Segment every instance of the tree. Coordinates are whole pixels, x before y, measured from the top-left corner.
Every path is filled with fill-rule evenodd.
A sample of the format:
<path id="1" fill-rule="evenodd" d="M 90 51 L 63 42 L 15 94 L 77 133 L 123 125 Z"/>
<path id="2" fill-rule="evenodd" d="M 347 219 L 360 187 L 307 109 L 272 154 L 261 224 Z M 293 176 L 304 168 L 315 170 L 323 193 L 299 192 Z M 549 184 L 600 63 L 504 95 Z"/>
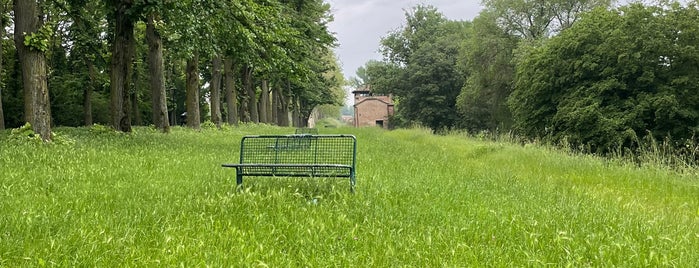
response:
<path id="1" fill-rule="evenodd" d="M 471 131 L 489 130 L 494 131 L 499 128 L 504 129 L 509 129 L 511 125 L 511 115 L 505 101 L 512 91 L 514 76 L 514 53 L 520 39 L 504 31 L 497 24 L 495 15 L 484 10 L 473 22 L 472 33 L 469 38 L 464 40 L 460 55 L 460 63 L 461 72 L 468 77 L 458 97 L 457 104 L 459 111 L 462 116 L 461 126 Z"/>
<path id="2" fill-rule="evenodd" d="M 2 0 L 0 3 L 0 35 L 4 40 L 5 32 L 5 28 L 8 24 L 9 19 L 6 15 L 8 8 L 9 0 Z M 3 99 L 2 98 L 2 81 L 0 81 L 0 130 L 5 130 L 5 125 L 4 112 L 2 106 Z M 0 73 L 2 73 L 3 67 L 2 56 L 4 51 L 3 48 L 3 40 L 0 39 Z"/>
<path id="3" fill-rule="evenodd" d="M 39 3 L 34 0 L 14 0 L 15 27 L 15 44 L 19 55 L 22 72 L 23 82 L 25 94 L 25 121 L 31 124 L 35 133 L 39 134 L 42 139 L 46 141 L 51 141 L 51 122 L 49 94 L 48 88 L 46 60 L 44 52 L 48 49 L 48 44 L 51 33 L 49 28 L 44 26 L 40 16 Z"/>
<path id="4" fill-rule="evenodd" d="M 497 19 L 498 23 L 502 29 L 509 33 L 523 38 L 529 40 L 535 40 L 554 35 L 571 26 L 577 21 L 582 13 L 593 9 L 596 7 L 609 7 L 614 0 L 550 0 L 546 1 L 534 0 L 484 0 L 485 12 L 492 13 Z"/>
<path id="5" fill-rule="evenodd" d="M 223 74 L 223 60 L 221 56 L 215 55 L 212 61 L 212 73 L 211 77 L 210 90 L 211 114 L 211 120 L 217 127 L 221 128 L 222 118 L 220 105 L 221 103 L 221 85 Z"/>
<path id="6" fill-rule="evenodd" d="M 166 94 L 164 68 L 163 57 L 163 44 L 161 35 L 159 31 L 156 27 L 156 13 L 154 12 L 149 14 L 147 20 L 146 37 L 149 49 L 148 58 L 148 62 L 150 82 L 151 91 L 152 109 L 153 122 L 156 127 L 165 133 L 169 132 L 169 123 Z"/>
<path id="7" fill-rule="evenodd" d="M 254 67 L 247 65 L 242 68 L 241 73 L 242 80 L 243 86 L 243 93 L 245 93 L 245 98 L 247 102 L 246 108 L 247 113 L 243 115 L 243 121 L 246 122 L 259 123 L 259 113 L 257 99 L 256 89 L 253 80 L 253 73 Z"/>
<path id="8" fill-rule="evenodd" d="M 171 52 L 178 57 L 186 59 L 186 93 L 187 125 L 192 128 L 199 129 L 201 122 L 201 109 L 200 104 L 203 100 L 199 80 L 200 72 L 199 67 L 200 63 L 199 59 L 213 59 L 230 51 L 235 45 L 229 44 L 233 40 L 239 40 L 243 47 L 250 45 L 251 36 L 244 36 L 238 39 L 235 30 L 242 25 L 243 29 L 250 24 L 249 17 L 256 18 L 257 13 L 254 8 L 250 8 L 248 4 L 255 6 L 254 1 L 224 1 L 202 0 L 190 0 L 186 1 L 175 1 L 172 9 L 167 12 L 167 20 Z M 220 108 L 219 104 L 220 98 L 216 98 L 214 106 L 211 114 L 219 117 Z M 226 86 L 230 85 L 230 81 L 226 81 Z M 219 77 L 211 76 L 219 80 Z"/>
<path id="9" fill-rule="evenodd" d="M 326 53 L 314 56 L 321 60 L 314 63 L 311 67 L 316 73 L 305 85 L 305 89 L 298 94 L 298 109 L 297 122 L 296 126 L 305 127 L 313 111 L 317 106 L 324 105 L 328 105 L 341 106 L 345 97 L 345 93 L 342 87 L 344 80 L 340 72 L 334 53 L 330 49 L 318 51 Z"/>
<path id="10" fill-rule="evenodd" d="M 635 4 L 610 11 L 599 9 L 594 11 L 570 28 L 540 47 L 532 49 L 517 66 L 517 83 L 509 103 L 513 110 L 516 128 L 522 133 L 530 137 L 544 137 L 556 141 L 565 140 L 574 145 L 587 145 L 591 151 L 603 153 L 619 147 L 632 147 L 645 132 L 655 137 L 667 137 L 678 142 L 692 138 L 699 128 L 699 97 L 696 93 L 699 89 L 699 49 L 696 44 L 699 39 L 699 13 L 694 3 L 685 9 L 676 3 L 668 6 L 646 6 Z"/>
<path id="11" fill-rule="evenodd" d="M 98 99 L 102 98 L 101 92 L 94 95 L 95 91 L 101 91 L 105 80 L 103 74 L 108 64 L 105 58 L 108 53 L 107 41 L 103 34 L 107 30 L 105 2 L 101 1 L 75 0 L 49 1 L 50 5 L 45 5 L 45 9 L 53 12 L 49 15 L 57 26 L 54 45 L 52 46 L 50 66 L 53 71 L 49 83 L 52 93 L 52 112 L 56 125 L 92 125 L 96 118 L 98 122 L 110 122 L 103 119 L 102 107 L 93 107 L 93 98 Z M 73 114 L 82 108 L 82 122 Z M 83 101 L 79 102 L 74 100 L 74 95 L 81 95 Z M 98 116 L 94 116 L 95 110 L 97 110 Z M 82 93 L 75 90 L 82 88 Z"/>
<path id="12" fill-rule="evenodd" d="M 271 112 L 270 93 L 271 93 L 269 84 L 267 80 L 262 80 L 261 83 L 260 88 L 259 111 L 259 122 L 266 123 L 270 123 L 269 116 L 269 112 Z"/>
<path id="13" fill-rule="evenodd" d="M 197 52 L 191 58 L 186 61 L 186 102 L 185 104 L 187 111 L 186 117 L 187 121 L 187 126 L 194 129 L 200 129 L 201 119 L 199 109 L 200 109 L 199 102 L 200 97 L 199 90 L 199 56 Z"/>
<path id="14" fill-rule="evenodd" d="M 371 60 L 364 64 L 364 66 L 360 67 L 357 73 L 358 77 L 361 78 L 362 84 L 364 86 L 369 86 L 374 93 L 386 94 L 394 93 L 394 87 L 403 87 L 402 83 L 405 81 L 399 80 L 403 70 L 398 64 L 383 61 Z M 365 74 L 361 74 L 362 69 Z"/>
<path id="15" fill-rule="evenodd" d="M 387 77 L 371 77 L 372 82 L 385 81 L 378 88 L 390 87 L 389 93 L 394 93 L 399 102 L 396 106 L 397 115 L 409 121 L 415 122 L 429 127 L 434 131 L 440 131 L 457 127 L 458 115 L 456 109 L 456 100 L 464 81 L 462 75 L 458 73 L 456 58 L 461 40 L 465 39 L 471 23 L 463 22 L 449 21 L 433 7 L 419 5 L 406 14 L 406 26 L 390 34 L 382 39 L 381 44 L 383 53 L 388 65 L 382 66 L 384 74 L 394 75 Z"/>
<path id="16" fill-rule="evenodd" d="M 224 60 L 224 83 L 226 104 L 227 118 L 227 123 L 231 125 L 237 125 L 239 121 L 238 111 L 238 107 L 237 92 L 235 85 L 235 79 L 233 67 L 233 60 L 229 57 Z"/>
<path id="17" fill-rule="evenodd" d="M 110 0 L 113 8 L 114 37 L 112 45 L 112 53 L 110 78 L 111 106 L 112 125 L 116 130 L 126 132 L 131 132 L 130 103 L 129 97 L 130 87 L 130 78 L 132 70 L 132 63 L 135 53 L 134 20 L 131 8 L 133 7 L 133 1 L 129 0 Z"/>
<path id="18" fill-rule="evenodd" d="M 512 124 L 512 116 L 506 102 L 513 89 L 515 74 L 516 55 L 518 50 L 525 50 L 530 46 L 535 46 L 573 25 L 583 13 L 597 7 L 608 7 L 613 1 L 606 0 L 561 0 L 543 1 L 521 0 L 485 0 L 484 4 L 485 8 L 474 21 L 473 33 L 464 43 L 460 54 L 462 72 L 467 78 L 458 99 L 458 107 L 463 119 L 462 126 L 472 131 L 491 130 L 509 130 Z"/>
<path id="19" fill-rule="evenodd" d="M 327 31 L 326 24 L 329 20 L 329 6 L 321 0 L 308 1 L 200 0 L 170 1 L 127 0 L 94 1 L 82 0 L 38 1 L 44 15 L 35 17 L 47 19 L 44 33 L 53 39 L 31 38 L 32 42 L 46 40 L 45 60 L 50 71 L 47 88 L 51 88 L 50 102 L 52 110 L 51 124 L 73 126 L 96 123 L 108 123 L 119 131 L 128 132 L 133 125 L 152 123 L 167 132 L 169 118 L 175 119 L 188 108 L 187 115 L 191 127 L 198 128 L 201 114 L 208 108 L 212 108 L 212 120 L 220 124 L 220 80 L 224 78 L 227 121 L 236 124 L 241 110 L 248 114 L 259 112 L 264 114 L 263 122 L 282 121 L 293 106 L 298 114 L 303 115 L 319 103 L 336 102 L 331 88 L 342 80 L 325 75 L 327 69 L 335 68 L 324 58 L 336 39 Z M 11 46 L 3 50 L 2 67 L 12 68 L 3 74 L 6 85 L 0 94 L 5 122 L 13 126 L 21 125 L 19 118 L 29 113 L 18 110 L 18 103 L 28 103 L 15 77 L 18 72 L 13 57 L 7 57 L 16 50 Z M 205 105 L 205 95 L 198 80 L 201 76 L 209 80 L 211 106 Z M 248 100 L 261 109 L 238 108 L 238 100 Z M 214 65 L 209 73 L 199 66 Z M 271 120 L 270 114 L 276 114 L 280 120 Z M 172 114 L 168 113 L 167 106 L 172 106 Z M 273 102 L 280 109 L 272 109 Z M 236 89 L 250 89 L 245 92 Z"/>
<path id="20" fill-rule="evenodd" d="M 276 93 L 284 109 L 292 108 L 294 122 L 295 126 L 304 126 L 313 110 L 318 105 L 342 102 L 342 97 L 338 98 L 336 94 L 340 88 L 343 81 L 327 74 L 339 69 L 337 65 L 337 61 L 332 53 L 331 48 L 335 45 L 336 39 L 328 30 L 327 24 L 333 20 L 330 10 L 330 5 L 321 0 L 306 1 L 294 0 L 282 0 L 284 17 L 281 18 L 290 24 L 291 28 L 287 31 L 283 31 L 281 36 L 288 45 L 287 59 L 282 57 L 283 61 L 277 61 L 280 73 L 286 77 L 275 76 L 278 86 L 274 87 L 275 91 L 283 90 Z M 284 121 L 289 112 L 284 110 L 277 113 Z M 277 49 L 275 54 L 282 52 Z"/>
<path id="21" fill-rule="evenodd" d="M 265 20 L 271 25 L 277 25 L 275 18 L 269 17 L 268 12 L 261 12 L 262 6 L 253 0 L 220 2 L 228 4 L 228 8 L 223 8 L 220 16 L 226 19 L 215 20 L 215 36 L 218 41 L 216 50 L 223 56 L 223 84 L 225 91 L 224 95 L 226 106 L 227 124 L 237 125 L 239 121 L 249 121 L 249 113 L 243 112 L 249 109 L 247 105 L 241 105 L 240 101 L 244 101 L 248 93 L 245 86 L 239 86 L 245 82 L 245 69 L 258 61 L 263 46 L 260 40 L 262 35 L 266 31 L 262 29 Z M 234 43 L 229 40 L 236 40 Z"/>

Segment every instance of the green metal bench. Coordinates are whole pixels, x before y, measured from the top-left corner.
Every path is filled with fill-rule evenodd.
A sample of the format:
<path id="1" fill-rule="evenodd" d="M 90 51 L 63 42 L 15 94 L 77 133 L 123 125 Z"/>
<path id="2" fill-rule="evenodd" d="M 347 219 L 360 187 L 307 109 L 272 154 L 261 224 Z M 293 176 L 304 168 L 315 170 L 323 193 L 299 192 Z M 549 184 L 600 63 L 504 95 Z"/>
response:
<path id="1" fill-rule="evenodd" d="M 289 177 L 325 177 L 350 178 L 350 191 L 354 192 L 356 169 L 356 138 L 352 135 L 313 135 L 303 134 L 301 135 L 270 135 L 248 136 L 243 137 L 241 141 L 239 163 L 231 164 L 222 164 L 222 167 L 236 168 L 236 182 L 238 186 L 242 185 L 244 176 Z"/>

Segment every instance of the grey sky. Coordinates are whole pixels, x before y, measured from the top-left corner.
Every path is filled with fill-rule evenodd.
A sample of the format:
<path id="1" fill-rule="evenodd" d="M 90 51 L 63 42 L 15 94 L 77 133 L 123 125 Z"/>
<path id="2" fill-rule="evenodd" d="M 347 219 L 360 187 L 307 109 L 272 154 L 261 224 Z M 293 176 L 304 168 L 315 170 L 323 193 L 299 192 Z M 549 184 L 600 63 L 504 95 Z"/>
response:
<path id="1" fill-rule="evenodd" d="M 342 65 L 343 73 L 346 78 L 354 76 L 357 69 L 371 59 L 381 60 L 382 56 L 378 51 L 381 37 L 403 25 L 405 20 L 405 11 L 419 4 L 431 5 L 435 7 L 450 20 L 472 20 L 481 11 L 480 0 L 394 0 L 324 0 L 331 5 L 334 21 L 329 25 L 330 31 L 336 33 L 339 45 L 335 51 Z"/>

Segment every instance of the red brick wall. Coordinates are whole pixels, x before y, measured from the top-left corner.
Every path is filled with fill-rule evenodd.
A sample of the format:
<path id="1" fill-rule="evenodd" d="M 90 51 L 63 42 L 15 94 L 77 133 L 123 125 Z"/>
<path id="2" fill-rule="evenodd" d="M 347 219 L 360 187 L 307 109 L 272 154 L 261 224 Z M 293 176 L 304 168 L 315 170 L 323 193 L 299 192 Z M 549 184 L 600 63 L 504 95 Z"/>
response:
<path id="1" fill-rule="evenodd" d="M 358 104 L 355 105 L 355 127 L 372 126 L 376 126 L 376 120 L 383 120 L 383 126 L 386 127 L 388 126 L 388 106 L 389 106 L 386 102 L 390 101 L 389 97 L 385 96 L 378 96 L 374 97 L 360 98 Z"/>

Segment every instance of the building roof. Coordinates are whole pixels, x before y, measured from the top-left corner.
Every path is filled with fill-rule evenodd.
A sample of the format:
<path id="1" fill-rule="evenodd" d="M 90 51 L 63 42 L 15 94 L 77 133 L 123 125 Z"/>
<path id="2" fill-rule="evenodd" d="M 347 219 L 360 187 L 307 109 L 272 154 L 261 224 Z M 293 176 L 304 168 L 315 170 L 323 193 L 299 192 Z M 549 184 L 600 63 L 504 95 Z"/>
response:
<path id="1" fill-rule="evenodd" d="M 358 102 L 357 101 L 354 105 L 355 107 L 360 104 L 366 102 L 366 101 L 375 100 L 382 102 L 389 106 L 394 105 L 390 100 L 391 99 L 389 98 L 389 102 L 383 99 L 388 97 L 387 96 L 380 96 L 383 97 L 385 98 L 371 97 L 367 97 L 363 98 Z"/>
<path id="2" fill-rule="evenodd" d="M 360 93 L 370 93 L 371 91 L 371 86 L 369 85 L 365 85 L 352 91 L 353 94 Z"/>

